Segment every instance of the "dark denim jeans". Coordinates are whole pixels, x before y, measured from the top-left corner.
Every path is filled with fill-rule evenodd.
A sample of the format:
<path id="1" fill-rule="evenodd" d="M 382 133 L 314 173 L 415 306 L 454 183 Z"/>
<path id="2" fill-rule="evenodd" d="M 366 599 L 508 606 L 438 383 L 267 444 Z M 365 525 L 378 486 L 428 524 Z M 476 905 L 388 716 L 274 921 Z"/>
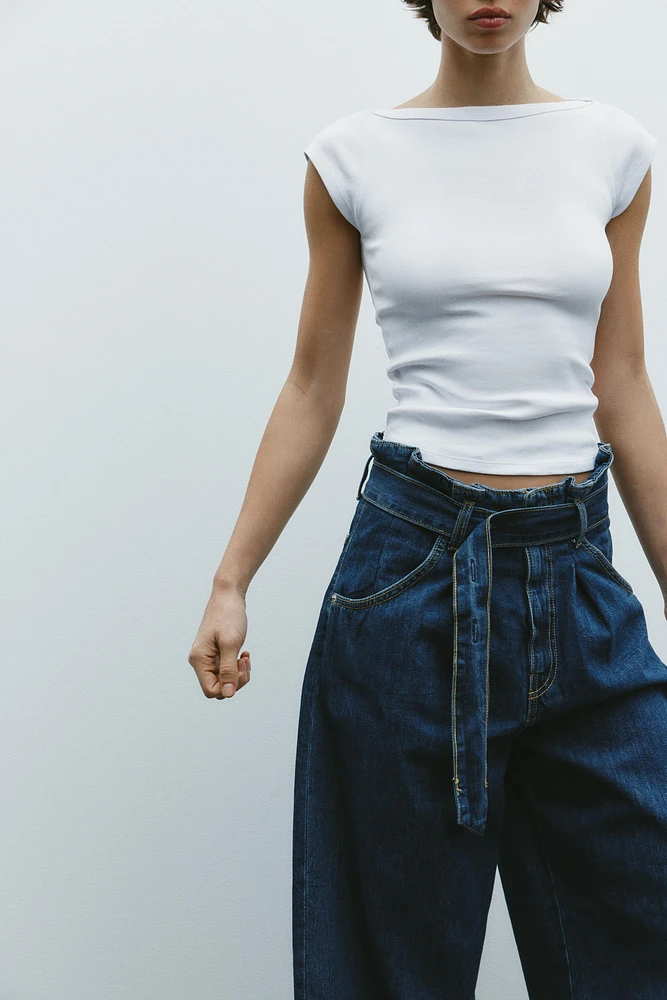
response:
<path id="1" fill-rule="evenodd" d="M 613 564 L 607 489 L 613 449 L 600 441 L 593 473 L 579 485 L 572 475 L 551 486 L 507 491 L 461 482 L 424 463 L 418 448 L 384 440 L 381 431 L 373 435 L 352 521 L 323 601 L 303 680 L 296 754 L 293 839 L 293 947 L 295 1000 L 473 1000 L 495 876 L 498 868 L 531 1000 L 665 1000 L 667 996 L 667 668 L 649 642 L 643 606 Z"/>

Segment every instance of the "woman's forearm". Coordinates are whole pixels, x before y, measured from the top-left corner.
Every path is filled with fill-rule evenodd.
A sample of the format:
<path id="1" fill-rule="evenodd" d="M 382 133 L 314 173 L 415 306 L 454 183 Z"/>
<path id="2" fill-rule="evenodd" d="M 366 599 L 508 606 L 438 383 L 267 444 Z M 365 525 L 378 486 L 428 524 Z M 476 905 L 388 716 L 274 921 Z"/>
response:
<path id="1" fill-rule="evenodd" d="M 253 577 L 274 546 L 282 531 L 314 480 L 327 453 L 339 422 L 344 400 L 332 397 L 331 387 L 300 386 L 294 378 L 288 377 L 280 393 L 259 445 L 240 512 L 222 559 L 214 576 L 213 590 L 233 589 L 245 594 Z"/>
<path id="2" fill-rule="evenodd" d="M 649 377 L 645 370 L 618 380 L 616 387 L 605 388 L 605 395 L 609 400 L 608 404 L 601 400 L 595 417 L 600 439 L 611 444 L 615 458 L 611 471 L 620 495 L 644 551 L 663 593 L 667 595 L 667 435 L 664 422 Z"/>

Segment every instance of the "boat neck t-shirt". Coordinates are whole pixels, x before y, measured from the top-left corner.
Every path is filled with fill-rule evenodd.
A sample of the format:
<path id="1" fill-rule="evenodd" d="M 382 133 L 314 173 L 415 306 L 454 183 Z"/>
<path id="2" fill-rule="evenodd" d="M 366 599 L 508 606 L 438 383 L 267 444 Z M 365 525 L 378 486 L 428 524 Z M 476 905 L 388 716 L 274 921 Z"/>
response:
<path id="1" fill-rule="evenodd" d="M 651 163 L 657 140 L 627 112 L 594 98 L 528 104 L 439 108 L 363 109 L 323 127 L 304 150 L 344 218 L 359 231 L 363 268 L 387 354 L 387 370 L 396 404 L 387 412 L 384 439 L 418 447 L 424 461 L 454 469 L 496 474 L 566 474 L 593 470 L 598 447 L 591 363 L 602 302 L 610 286 L 614 262 L 605 227 L 629 206 Z"/>

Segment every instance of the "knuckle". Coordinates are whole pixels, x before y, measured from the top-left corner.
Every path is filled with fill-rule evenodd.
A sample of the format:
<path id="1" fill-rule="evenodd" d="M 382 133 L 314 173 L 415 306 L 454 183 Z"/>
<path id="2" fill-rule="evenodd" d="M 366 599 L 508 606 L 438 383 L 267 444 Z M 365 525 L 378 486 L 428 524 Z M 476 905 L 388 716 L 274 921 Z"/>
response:
<path id="1" fill-rule="evenodd" d="M 236 648 L 237 650 L 237 644 L 231 641 L 220 638 L 218 644 L 221 660 L 235 663 L 237 659 Z"/>

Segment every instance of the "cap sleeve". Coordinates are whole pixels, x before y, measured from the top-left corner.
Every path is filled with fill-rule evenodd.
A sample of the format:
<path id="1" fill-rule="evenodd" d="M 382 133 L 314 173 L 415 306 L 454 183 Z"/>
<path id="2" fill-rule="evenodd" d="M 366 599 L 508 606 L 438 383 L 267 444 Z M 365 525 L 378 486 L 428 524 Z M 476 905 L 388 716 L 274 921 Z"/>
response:
<path id="1" fill-rule="evenodd" d="M 651 164 L 658 140 L 630 115 L 619 110 L 616 124 L 608 138 L 608 146 L 610 154 L 614 186 L 614 198 L 612 212 L 610 218 L 614 218 L 622 213 L 631 203 Z"/>
<path id="2" fill-rule="evenodd" d="M 305 157 L 313 163 L 336 206 L 349 223 L 359 229 L 358 201 L 362 152 L 357 113 L 343 118 L 327 126 L 315 135 L 303 151 Z"/>

